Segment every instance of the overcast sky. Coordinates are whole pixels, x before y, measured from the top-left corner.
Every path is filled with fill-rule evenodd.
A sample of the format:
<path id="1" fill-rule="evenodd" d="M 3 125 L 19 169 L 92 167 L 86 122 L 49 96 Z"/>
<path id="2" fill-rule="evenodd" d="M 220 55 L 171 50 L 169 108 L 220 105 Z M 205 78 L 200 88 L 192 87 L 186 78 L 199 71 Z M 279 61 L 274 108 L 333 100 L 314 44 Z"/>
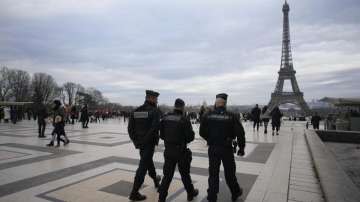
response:
<path id="1" fill-rule="evenodd" d="M 204 100 L 212 104 L 216 93 L 228 92 L 230 104 L 266 104 L 269 100 L 277 79 L 280 65 L 282 29 L 282 0 L 171 0 L 78 0 L 0 0 L 0 65 L 25 70 L 31 72 L 45 72 L 53 75 L 59 84 L 69 81 L 80 83 L 85 86 L 99 88 L 110 101 L 137 105 L 143 102 L 145 89 L 153 89 L 160 92 L 159 103 L 171 104 L 178 97 L 184 98 L 187 103 L 200 104 Z M 360 0 L 289 0 L 292 49 L 297 79 L 307 101 L 325 96 L 360 97 Z"/>

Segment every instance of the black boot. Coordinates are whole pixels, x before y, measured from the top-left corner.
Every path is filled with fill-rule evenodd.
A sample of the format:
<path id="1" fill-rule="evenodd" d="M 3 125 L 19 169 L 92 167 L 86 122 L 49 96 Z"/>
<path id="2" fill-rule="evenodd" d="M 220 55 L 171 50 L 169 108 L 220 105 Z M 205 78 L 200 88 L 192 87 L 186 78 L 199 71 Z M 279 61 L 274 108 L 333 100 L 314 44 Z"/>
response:
<path id="1" fill-rule="evenodd" d="M 232 195 L 232 201 L 236 201 L 242 194 L 243 192 L 242 188 L 240 188 L 240 191 Z"/>
<path id="2" fill-rule="evenodd" d="M 51 147 L 55 145 L 53 144 L 55 143 L 51 142 L 50 143 L 46 145 L 49 147 Z"/>
<path id="3" fill-rule="evenodd" d="M 194 189 L 193 192 L 187 195 L 187 199 L 188 201 L 192 201 L 194 198 L 195 197 L 199 194 L 199 193 L 198 189 Z"/>
<path id="4" fill-rule="evenodd" d="M 158 202 L 166 202 L 166 198 L 160 197 L 159 196 Z"/>
<path id="5" fill-rule="evenodd" d="M 212 197 L 211 198 L 208 194 L 207 198 L 208 202 L 217 202 L 217 197 L 216 196 Z"/>
<path id="6" fill-rule="evenodd" d="M 146 196 L 141 194 L 138 192 L 134 193 L 131 193 L 131 195 L 129 197 L 130 200 L 133 201 L 141 201 L 146 200 Z"/>
<path id="7" fill-rule="evenodd" d="M 154 180 L 154 184 L 156 188 L 159 188 L 161 180 L 161 176 L 159 175 L 158 174 Z"/>

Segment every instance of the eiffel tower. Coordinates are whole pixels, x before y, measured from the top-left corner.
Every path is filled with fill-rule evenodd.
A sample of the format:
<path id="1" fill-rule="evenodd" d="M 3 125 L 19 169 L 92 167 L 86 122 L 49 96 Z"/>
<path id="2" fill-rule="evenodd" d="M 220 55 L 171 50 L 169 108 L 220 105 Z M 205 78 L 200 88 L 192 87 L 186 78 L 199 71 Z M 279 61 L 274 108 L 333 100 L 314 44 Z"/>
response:
<path id="1" fill-rule="evenodd" d="M 268 105 L 268 113 L 276 106 L 287 103 L 297 104 L 305 115 L 310 115 L 310 110 L 308 106 L 303 97 L 303 93 L 300 90 L 295 76 L 296 72 L 294 69 L 293 64 L 291 50 L 290 37 L 289 14 L 290 9 L 289 5 L 286 0 L 282 10 L 284 15 L 283 20 L 283 33 L 282 50 L 281 65 L 279 73 L 278 71 L 279 77 L 275 89 L 276 90 L 272 93 L 270 102 Z M 283 89 L 285 80 L 290 80 L 292 87 L 292 92 L 284 92 Z"/>

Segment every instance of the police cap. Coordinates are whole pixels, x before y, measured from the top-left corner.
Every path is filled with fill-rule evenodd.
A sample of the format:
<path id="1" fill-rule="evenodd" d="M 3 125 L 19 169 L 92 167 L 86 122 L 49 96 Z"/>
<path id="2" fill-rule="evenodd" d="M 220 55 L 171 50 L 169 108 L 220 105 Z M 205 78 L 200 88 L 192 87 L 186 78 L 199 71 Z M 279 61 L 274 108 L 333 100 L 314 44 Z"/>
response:
<path id="1" fill-rule="evenodd" d="M 150 90 L 146 90 L 146 96 L 153 96 L 158 97 L 160 94 L 157 92 Z"/>
<path id="2" fill-rule="evenodd" d="M 216 98 L 221 98 L 225 100 L 226 102 L 228 95 L 225 93 L 219 93 L 221 94 L 218 94 L 217 93 Z"/>

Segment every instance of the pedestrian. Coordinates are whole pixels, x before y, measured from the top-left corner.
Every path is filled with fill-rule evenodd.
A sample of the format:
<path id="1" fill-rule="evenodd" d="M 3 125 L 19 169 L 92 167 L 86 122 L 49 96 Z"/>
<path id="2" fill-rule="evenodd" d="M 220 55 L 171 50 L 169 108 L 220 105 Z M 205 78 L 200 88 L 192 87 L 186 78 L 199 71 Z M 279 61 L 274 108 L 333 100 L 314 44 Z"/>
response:
<path id="1" fill-rule="evenodd" d="M 262 116 L 262 120 L 264 124 L 264 134 L 267 134 L 267 130 L 268 124 L 270 119 L 267 113 L 268 106 L 267 108 L 266 104 L 262 109 L 262 113 L 261 111 Z"/>
<path id="2" fill-rule="evenodd" d="M 39 103 L 37 107 L 37 114 L 38 120 L 37 118 L 38 127 L 38 131 L 39 135 L 37 136 L 40 138 L 45 138 L 46 120 L 48 116 L 48 111 L 44 103 Z"/>
<path id="3" fill-rule="evenodd" d="M 217 195 L 219 191 L 219 174 L 221 162 L 223 163 L 226 183 L 230 189 L 232 196 L 232 200 L 235 201 L 241 196 L 243 191 L 238 184 L 236 174 L 236 167 L 233 150 L 233 140 L 237 140 L 236 144 L 239 148 L 237 154 L 242 156 L 246 153 L 244 152 L 245 146 L 245 134 L 244 129 L 240 121 L 238 116 L 226 110 L 227 94 L 222 93 L 217 95 L 214 109 L 206 114 L 201 121 L 200 128 L 200 136 L 206 140 L 209 147 L 208 149 L 209 163 L 208 193 L 207 200 L 211 202 L 217 201 Z"/>
<path id="4" fill-rule="evenodd" d="M 279 135 L 279 131 L 281 126 L 281 119 L 283 115 L 280 110 L 278 106 L 276 106 L 271 112 L 270 114 L 272 119 L 272 134 L 274 137 L 274 132 L 276 128 L 276 135 Z"/>
<path id="5" fill-rule="evenodd" d="M 65 114 L 64 109 L 65 108 L 61 107 L 61 102 L 58 100 L 54 100 L 53 105 L 53 112 L 52 119 L 54 128 L 52 134 L 52 138 L 49 144 L 46 145 L 49 146 L 54 146 L 54 142 L 56 138 L 57 142 L 56 148 L 60 146 L 60 141 L 64 143 L 64 146 L 68 144 L 70 142 L 66 135 L 64 127 L 65 127 Z M 63 136 L 64 136 L 65 140 L 60 137 Z"/>
<path id="6" fill-rule="evenodd" d="M 11 106 L 10 109 L 10 118 L 12 123 L 15 124 L 17 123 L 18 117 L 16 106 Z"/>
<path id="7" fill-rule="evenodd" d="M 10 111 L 11 111 L 10 107 L 4 107 L 4 123 L 9 123 L 9 122 L 11 118 L 11 116 Z"/>
<path id="8" fill-rule="evenodd" d="M 75 114 L 77 114 L 77 110 L 75 105 L 71 107 L 71 113 L 70 111 L 71 115 L 71 124 L 74 125 L 75 123 L 75 119 L 77 119 L 77 115 Z"/>
<path id="9" fill-rule="evenodd" d="M 87 104 L 85 104 L 81 110 L 81 113 L 80 120 L 82 124 L 82 128 L 88 128 L 89 118 L 89 116 Z"/>
<path id="10" fill-rule="evenodd" d="M 187 118 L 184 112 L 185 102 L 181 99 L 176 99 L 173 112 L 168 114 L 163 117 L 160 123 L 160 138 L 164 140 L 165 149 L 164 154 L 164 158 L 165 160 L 163 168 L 163 172 L 164 176 L 161 182 L 159 189 L 159 202 L 165 202 L 168 194 L 168 189 L 172 180 L 176 166 L 177 164 L 181 177 L 182 181 L 187 192 L 187 200 L 192 201 L 194 197 L 198 196 L 199 191 L 193 186 L 190 174 L 190 167 L 192 159 L 192 155 L 191 150 L 186 145 L 194 140 L 194 132 L 189 118 Z"/>
<path id="11" fill-rule="evenodd" d="M 1 121 L 4 117 L 4 111 L 3 107 L 0 106 L 0 124 L 1 122 Z"/>
<path id="12" fill-rule="evenodd" d="M 253 129 L 255 132 L 255 128 L 256 126 L 256 130 L 259 131 L 260 120 L 261 110 L 258 105 L 257 103 L 254 108 L 251 110 L 251 114 L 253 121 Z"/>
<path id="13" fill-rule="evenodd" d="M 313 129 L 315 130 L 319 130 L 319 126 L 321 119 L 321 118 L 316 111 L 315 113 L 312 117 L 311 120 L 312 126 L 313 124 Z"/>
<path id="14" fill-rule="evenodd" d="M 139 149 L 140 156 L 140 160 L 138 168 L 136 173 L 132 190 L 130 194 L 129 199 L 133 201 L 141 201 L 146 199 L 146 196 L 139 193 L 139 190 L 143 184 L 146 173 L 148 172 L 149 176 L 153 179 L 155 187 L 158 188 L 160 184 L 161 177 L 156 174 L 153 158 L 155 147 L 159 141 L 159 132 L 160 118 L 161 114 L 157 106 L 158 99 L 159 93 L 151 90 L 146 90 L 146 99 L 143 105 L 135 109 L 131 114 L 128 125 L 128 131 L 130 138 L 134 144 L 136 149 Z"/>

